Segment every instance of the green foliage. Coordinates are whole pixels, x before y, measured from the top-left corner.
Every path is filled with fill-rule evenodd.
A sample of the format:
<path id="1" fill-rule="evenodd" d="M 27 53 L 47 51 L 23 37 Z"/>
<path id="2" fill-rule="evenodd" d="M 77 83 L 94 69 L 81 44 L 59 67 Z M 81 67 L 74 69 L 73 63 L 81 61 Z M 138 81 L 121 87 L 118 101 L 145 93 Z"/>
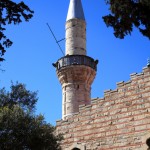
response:
<path id="1" fill-rule="evenodd" d="M 44 117 L 41 115 L 34 115 L 33 111 L 29 111 L 34 109 L 37 99 L 35 95 L 36 92 L 32 92 L 26 89 L 24 85 L 19 83 L 15 84 L 17 85 L 11 85 L 11 89 L 10 93 L 5 91 L 7 90 L 1 89 L 0 96 L 0 150 L 53 150 L 59 150 L 61 149 L 59 143 L 61 141 L 62 137 L 61 135 L 56 136 L 54 133 L 55 133 L 55 128 L 51 125 L 47 123 L 44 121 Z"/>
<path id="2" fill-rule="evenodd" d="M 24 18 L 25 21 L 29 21 L 32 17 L 34 12 L 23 2 L 18 3 L 14 2 L 11 0 L 0 0 L 0 62 L 4 60 L 3 56 L 5 53 L 7 48 L 11 46 L 13 42 L 9 39 L 8 39 L 4 33 L 5 29 L 6 30 L 5 26 L 8 24 L 16 24 L 14 25 L 21 23 Z"/>
<path id="3" fill-rule="evenodd" d="M 19 108 L 20 106 L 23 110 L 27 110 L 30 111 L 34 110 L 35 106 L 36 103 L 38 99 L 37 96 L 37 92 L 33 92 L 29 90 L 27 90 L 25 85 L 20 83 L 16 83 L 14 86 L 13 82 L 10 88 L 11 89 L 10 92 L 7 92 L 5 88 L 0 89 L 0 107 L 8 106 L 10 108 L 14 106 L 15 105 L 19 105 Z"/>
<path id="4" fill-rule="evenodd" d="M 114 31 L 114 35 L 118 38 L 123 39 L 126 35 L 131 34 L 132 31 L 134 26 L 139 29 L 139 30 L 142 34 L 150 39 L 150 1 L 148 0 L 106 0 L 106 3 L 111 6 L 109 8 L 111 12 L 109 15 L 103 17 L 104 21 L 108 27 L 113 27 Z"/>

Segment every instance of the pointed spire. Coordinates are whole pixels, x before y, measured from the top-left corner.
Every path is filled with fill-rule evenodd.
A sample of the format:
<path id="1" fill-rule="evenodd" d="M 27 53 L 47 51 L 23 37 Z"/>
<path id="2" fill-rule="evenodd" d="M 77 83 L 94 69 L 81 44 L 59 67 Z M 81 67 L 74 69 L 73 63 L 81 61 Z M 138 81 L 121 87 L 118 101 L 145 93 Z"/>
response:
<path id="1" fill-rule="evenodd" d="M 70 20 L 71 19 L 77 18 L 80 19 L 85 20 L 83 9 L 82 5 L 81 0 L 70 0 L 70 3 L 68 11 L 67 20 L 66 21 Z"/>
<path id="2" fill-rule="evenodd" d="M 147 62 L 147 66 L 150 67 L 150 59 L 148 57 Z"/>

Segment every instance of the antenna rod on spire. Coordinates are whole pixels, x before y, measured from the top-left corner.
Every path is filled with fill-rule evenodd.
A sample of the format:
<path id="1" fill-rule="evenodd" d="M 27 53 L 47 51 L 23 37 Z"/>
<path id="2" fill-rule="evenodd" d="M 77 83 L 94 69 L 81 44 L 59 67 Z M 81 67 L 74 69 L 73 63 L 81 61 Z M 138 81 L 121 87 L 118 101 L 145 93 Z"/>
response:
<path id="1" fill-rule="evenodd" d="M 59 44 L 60 41 L 65 40 L 63 39 L 59 41 L 58 42 L 53 32 L 48 23 L 47 24 L 47 25 L 55 40 L 59 47 L 59 48 L 64 56 L 65 56 L 65 55 L 60 45 Z"/>

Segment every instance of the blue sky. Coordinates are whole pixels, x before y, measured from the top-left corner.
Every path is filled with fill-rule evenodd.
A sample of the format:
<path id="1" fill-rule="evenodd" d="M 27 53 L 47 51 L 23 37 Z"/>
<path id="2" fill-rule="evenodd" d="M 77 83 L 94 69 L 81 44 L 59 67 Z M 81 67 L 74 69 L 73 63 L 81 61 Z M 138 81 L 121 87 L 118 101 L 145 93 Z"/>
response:
<path id="1" fill-rule="evenodd" d="M 34 17 L 28 23 L 24 22 L 22 24 L 14 26 L 7 26 L 6 35 L 14 42 L 13 47 L 9 48 L 5 56 L 6 61 L 2 64 L 1 68 L 6 70 L 4 73 L 0 72 L 0 87 L 6 87 L 9 91 L 11 81 L 25 83 L 27 88 L 33 91 L 38 91 L 39 100 L 37 104 L 36 114 L 44 114 L 46 121 L 55 125 L 55 121 L 61 119 L 61 110 L 62 101 L 61 86 L 56 75 L 55 69 L 52 65 L 52 63 L 58 61 L 56 60 L 63 56 L 49 31 L 46 25 L 47 21 L 55 33 L 58 40 L 59 40 L 65 37 L 65 22 L 69 4 L 69 0 L 59 0 L 55 1 L 45 0 L 24 0 L 25 3 L 30 6 L 31 9 L 35 11 Z M 103 97 L 104 90 L 116 88 L 116 82 L 125 81 L 130 80 L 130 74 L 135 72 L 139 73 L 142 72 L 142 68 L 146 66 L 148 57 L 150 57 L 150 42 L 148 38 L 144 37 L 135 29 L 131 36 L 127 36 L 124 40 L 116 39 L 113 34 L 113 30 L 111 28 L 107 28 L 102 19 L 102 16 L 108 14 L 108 6 L 106 6 L 104 0 L 98 1 L 100 0 L 82 0 L 85 15 L 87 24 L 87 55 L 99 60 L 97 75 L 92 86 L 92 98 L 99 97 Z M 60 44 L 65 52 L 65 40 Z M 14 1 L 18 2 L 21 0 L 16 0 Z"/>

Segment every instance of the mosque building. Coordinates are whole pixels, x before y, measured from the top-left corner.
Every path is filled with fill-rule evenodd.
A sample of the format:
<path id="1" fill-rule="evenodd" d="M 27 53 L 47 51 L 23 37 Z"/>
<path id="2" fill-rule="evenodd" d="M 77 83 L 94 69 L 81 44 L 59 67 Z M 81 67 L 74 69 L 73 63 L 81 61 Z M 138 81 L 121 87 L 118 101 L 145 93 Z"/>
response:
<path id="1" fill-rule="evenodd" d="M 66 23 L 66 47 L 65 56 L 59 59 L 54 65 L 56 69 L 57 76 L 61 84 L 62 88 L 62 119 L 57 121 L 56 128 L 56 132 L 63 134 L 64 138 L 61 144 L 62 150 L 148 150 L 150 147 L 150 61 L 143 69 L 142 73 L 137 74 L 135 73 L 130 75 L 130 81 L 126 82 L 117 82 L 117 89 L 113 90 L 108 90 L 104 92 L 104 98 L 91 99 L 91 86 L 96 76 L 98 61 L 87 55 L 86 48 L 86 22 L 81 0 L 70 0 L 70 3 Z"/>

